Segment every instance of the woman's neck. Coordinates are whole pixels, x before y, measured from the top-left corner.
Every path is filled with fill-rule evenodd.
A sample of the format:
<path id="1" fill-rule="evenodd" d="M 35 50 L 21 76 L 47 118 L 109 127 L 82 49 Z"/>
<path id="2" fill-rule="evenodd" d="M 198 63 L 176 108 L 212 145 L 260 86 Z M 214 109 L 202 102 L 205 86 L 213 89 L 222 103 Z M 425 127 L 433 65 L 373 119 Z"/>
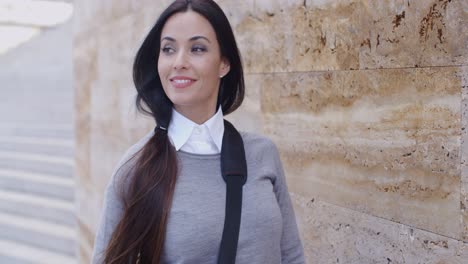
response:
<path id="1" fill-rule="evenodd" d="M 216 112 L 216 108 L 212 109 L 206 109 L 206 107 L 203 109 L 194 109 L 193 107 L 187 108 L 189 107 L 186 108 L 182 106 L 174 106 L 175 110 L 180 114 L 184 116 L 189 119 L 195 123 L 200 125 L 204 123 L 212 117 Z"/>

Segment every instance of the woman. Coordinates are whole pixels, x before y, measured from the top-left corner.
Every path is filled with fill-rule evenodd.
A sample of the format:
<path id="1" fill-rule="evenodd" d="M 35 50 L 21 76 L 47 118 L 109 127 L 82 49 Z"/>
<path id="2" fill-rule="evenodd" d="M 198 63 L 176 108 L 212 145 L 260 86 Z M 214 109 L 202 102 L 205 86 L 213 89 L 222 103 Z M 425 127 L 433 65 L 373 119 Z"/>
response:
<path id="1" fill-rule="evenodd" d="M 103 213 L 95 242 L 93 263 L 217 263 L 226 211 L 226 184 L 223 179 L 220 168 L 224 131 L 223 115 L 229 114 L 239 107 L 244 97 L 244 81 L 240 56 L 232 30 L 225 15 L 216 3 L 210 0 L 179 0 L 174 2 L 163 12 L 138 51 L 134 64 L 134 82 L 138 93 L 136 102 L 139 110 L 154 117 L 157 124 L 156 129 L 134 145 L 123 157 L 106 190 Z M 235 259 L 236 263 L 304 263 L 303 251 L 278 152 L 274 144 L 264 137 L 249 133 L 240 133 L 244 144 L 248 176 L 243 190 L 241 219 Z"/>

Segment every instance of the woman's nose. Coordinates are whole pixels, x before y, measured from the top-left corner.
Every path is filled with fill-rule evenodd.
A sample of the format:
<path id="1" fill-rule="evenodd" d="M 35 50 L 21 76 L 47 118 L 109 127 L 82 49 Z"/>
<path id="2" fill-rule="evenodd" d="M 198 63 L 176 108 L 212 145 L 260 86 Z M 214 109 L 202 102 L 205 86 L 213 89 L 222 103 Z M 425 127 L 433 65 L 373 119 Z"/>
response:
<path id="1" fill-rule="evenodd" d="M 190 66 L 189 65 L 187 58 L 187 55 L 184 53 L 186 52 L 180 51 L 182 52 L 178 52 L 178 53 L 176 56 L 174 63 L 174 69 L 186 69 Z"/>

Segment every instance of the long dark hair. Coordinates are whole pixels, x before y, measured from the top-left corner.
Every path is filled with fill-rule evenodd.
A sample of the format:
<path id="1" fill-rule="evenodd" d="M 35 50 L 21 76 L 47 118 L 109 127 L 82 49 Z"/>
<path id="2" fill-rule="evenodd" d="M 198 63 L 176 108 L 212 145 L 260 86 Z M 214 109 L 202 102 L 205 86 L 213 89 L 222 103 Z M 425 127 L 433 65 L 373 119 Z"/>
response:
<path id="1" fill-rule="evenodd" d="M 175 148 L 171 144 L 167 134 L 167 130 L 155 129 L 155 133 L 138 153 L 134 157 L 136 161 L 135 165 L 128 177 L 125 186 L 121 189 L 124 203 L 124 213 L 112 236 L 105 253 L 105 264 L 135 263 L 137 259 L 142 264 L 150 263 L 160 263 L 165 237 L 167 221 L 171 206 L 174 192 L 177 174 L 177 160 Z M 233 32 L 227 18 L 220 7 L 213 0 L 177 0 L 165 9 L 143 42 L 136 55 L 133 67 L 133 79 L 137 91 L 136 106 L 139 111 L 153 117 L 159 127 L 169 128 L 173 104 L 164 92 L 157 69 L 157 64 L 159 56 L 161 32 L 167 20 L 173 15 L 180 12 L 194 11 L 206 18 L 214 29 L 220 48 L 221 56 L 230 62 L 230 71 L 222 78 L 219 90 L 218 104 L 222 109 L 224 114 L 229 114 L 240 106 L 244 97 L 244 81 L 241 60 Z"/>

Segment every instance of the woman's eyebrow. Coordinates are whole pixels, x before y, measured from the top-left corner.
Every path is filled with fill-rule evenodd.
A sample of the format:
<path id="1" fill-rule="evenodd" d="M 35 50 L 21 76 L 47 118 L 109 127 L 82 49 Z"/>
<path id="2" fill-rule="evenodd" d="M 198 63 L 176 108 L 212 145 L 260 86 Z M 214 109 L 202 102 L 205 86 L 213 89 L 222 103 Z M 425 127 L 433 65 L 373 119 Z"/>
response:
<path id="1" fill-rule="evenodd" d="M 209 43 L 211 43 L 208 38 L 207 38 L 203 36 L 196 36 L 192 37 L 188 40 L 192 42 L 200 39 L 204 39 L 205 40 Z M 165 40 L 173 42 L 177 42 L 176 41 L 174 38 L 167 36 L 166 36 L 161 39 L 161 43 L 164 39 Z"/>
<path id="2" fill-rule="evenodd" d="M 193 37 L 192 37 L 188 40 L 193 41 L 195 41 L 199 39 L 203 39 L 207 41 L 208 43 L 212 43 L 208 40 L 209 39 L 203 36 L 195 36 Z"/>
<path id="3" fill-rule="evenodd" d="M 175 39 L 167 36 L 165 38 L 164 36 L 161 40 L 161 42 L 164 40 L 169 40 L 167 41 L 175 42 Z"/>

